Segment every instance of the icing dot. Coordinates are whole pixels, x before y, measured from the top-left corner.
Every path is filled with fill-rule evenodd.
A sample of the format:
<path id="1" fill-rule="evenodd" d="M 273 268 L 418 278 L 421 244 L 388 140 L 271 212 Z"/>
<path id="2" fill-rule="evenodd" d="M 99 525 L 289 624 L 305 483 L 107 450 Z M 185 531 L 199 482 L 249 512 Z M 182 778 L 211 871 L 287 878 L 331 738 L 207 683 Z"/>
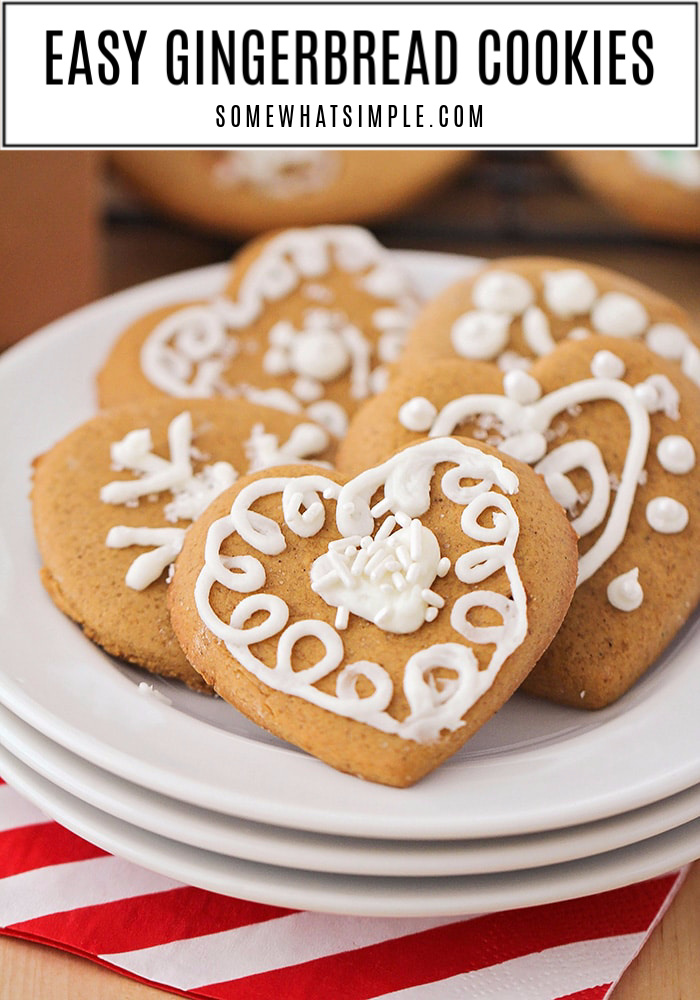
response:
<path id="1" fill-rule="evenodd" d="M 646 345 L 658 355 L 669 360 L 680 361 L 683 356 L 684 351 L 689 341 L 688 335 L 677 325 L 669 323 L 657 323 L 650 327 L 645 337 Z"/>
<path id="2" fill-rule="evenodd" d="M 526 431 L 509 436 L 497 446 L 500 451 L 512 457 L 529 464 L 539 461 L 547 453 L 547 443 L 544 435 L 536 431 Z"/>
<path id="3" fill-rule="evenodd" d="M 493 270 L 478 278 L 473 287 L 472 296 L 474 304 L 481 309 L 499 312 L 506 312 L 516 315 L 521 313 L 534 302 L 534 290 L 531 284 L 524 278 L 516 273 L 498 270 Z"/>
<path id="4" fill-rule="evenodd" d="M 598 378 L 607 378 L 620 379 L 624 376 L 626 369 L 624 361 L 613 353 L 607 350 L 602 350 L 597 352 L 592 358 L 590 368 L 593 375 Z"/>
<path id="5" fill-rule="evenodd" d="M 523 405 L 533 403 L 539 399 L 542 391 L 540 385 L 535 378 L 524 371 L 515 369 L 507 372 L 504 376 L 503 381 L 504 392 L 507 397 Z"/>
<path id="6" fill-rule="evenodd" d="M 668 435 L 661 439 L 657 447 L 656 455 L 661 465 L 667 472 L 678 475 L 686 474 L 694 468 L 696 460 L 695 452 L 692 443 L 685 437 L 678 435 Z"/>
<path id="7" fill-rule="evenodd" d="M 648 503 L 646 509 L 646 519 L 652 529 L 662 534 L 673 534 L 681 532 L 688 524 L 689 516 L 687 508 L 681 503 L 670 497 L 656 497 Z"/>
<path id="8" fill-rule="evenodd" d="M 639 335 L 647 328 L 649 318 L 646 309 L 639 300 L 625 293 L 609 292 L 603 295 L 594 305 L 591 311 L 591 318 L 594 328 L 600 333 L 623 337 L 631 337 Z"/>
<path id="9" fill-rule="evenodd" d="M 591 336 L 591 331 L 584 327 L 573 327 L 567 335 L 567 339 L 578 341 L 584 340 Z"/>
<path id="10" fill-rule="evenodd" d="M 591 309 L 597 296 L 597 289 L 594 283 L 587 273 L 579 269 L 566 269 L 558 271 L 543 273 L 544 288 L 544 299 L 549 309 L 556 315 L 562 318 L 567 318 L 588 313 Z"/>
<path id="11" fill-rule="evenodd" d="M 504 313 L 481 311 L 471 311 L 460 316 L 452 327 L 451 338 L 454 349 L 461 356 L 473 360 L 492 360 L 501 352 L 508 342 L 511 317 Z"/>
<path id="12" fill-rule="evenodd" d="M 292 341 L 290 347 L 290 362 L 292 369 L 300 375 L 318 379 L 325 382 L 338 377 L 347 369 L 350 360 L 347 348 L 339 336 L 330 331 L 312 330 L 308 332 L 299 333 Z"/>
<path id="13" fill-rule="evenodd" d="M 402 426 L 411 431 L 420 432 L 429 430 L 437 414 L 437 409 L 426 397 L 414 397 L 402 405 L 399 410 L 398 419 Z"/>
<path id="14" fill-rule="evenodd" d="M 611 581 L 607 588 L 607 598 L 611 605 L 620 611 L 629 612 L 637 609 L 643 603 L 644 593 L 638 579 L 639 571 L 636 567 L 626 573 L 620 575 Z"/>

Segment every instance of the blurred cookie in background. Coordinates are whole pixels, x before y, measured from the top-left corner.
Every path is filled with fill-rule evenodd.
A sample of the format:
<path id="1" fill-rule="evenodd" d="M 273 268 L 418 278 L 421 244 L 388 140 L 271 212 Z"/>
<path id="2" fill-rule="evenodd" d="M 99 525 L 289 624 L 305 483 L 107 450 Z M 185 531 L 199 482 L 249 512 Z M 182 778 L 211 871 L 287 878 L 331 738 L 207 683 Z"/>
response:
<path id="1" fill-rule="evenodd" d="M 145 198 L 164 212 L 200 227 L 230 235 L 245 236 L 290 226 L 338 222 L 368 222 L 400 213 L 465 167 L 474 154 L 459 150 L 356 151 L 320 149 L 147 151 L 114 151 L 110 156 L 117 171 Z"/>
<path id="2" fill-rule="evenodd" d="M 646 232 L 679 240 L 700 241 L 700 151 L 696 149 L 642 149 L 599 151 L 561 150 L 554 154 L 566 170 L 585 188 L 615 213 L 627 219 Z"/>

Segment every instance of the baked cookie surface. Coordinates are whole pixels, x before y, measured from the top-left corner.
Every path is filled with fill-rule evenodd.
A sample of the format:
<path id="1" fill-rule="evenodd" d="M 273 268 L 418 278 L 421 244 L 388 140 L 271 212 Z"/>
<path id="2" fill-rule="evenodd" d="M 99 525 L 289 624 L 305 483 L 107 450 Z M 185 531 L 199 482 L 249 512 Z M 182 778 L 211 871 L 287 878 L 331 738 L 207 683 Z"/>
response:
<path id="1" fill-rule="evenodd" d="M 126 406 L 98 415 L 71 433 L 35 462 L 32 497 L 35 531 L 42 560 L 42 579 L 55 604 L 82 627 L 87 636 L 110 653 L 163 675 L 179 678 L 194 688 L 206 688 L 199 674 L 190 668 L 171 629 L 166 603 L 167 577 L 189 525 L 214 497 L 248 469 L 323 454 L 330 441 L 326 431 L 278 411 L 262 409 L 240 401 L 190 400 L 184 407 L 182 401 L 163 399 Z"/>
<path id="2" fill-rule="evenodd" d="M 559 150 L 554 155 L 577 182 L 618 215 L 633 223 L 644 231 L 679 240 L 700 241 L 700 152 L 696 149 L 640 150 Z"/>
<path id="3" fill-rule="evenodd" d="M 249 236 L 285 226 L 305 226 L 323 223 L 364 223 L 396 214 L 409 207 L 466 166 L 473 155 L 469 152 L 450 150 L 397 151 L 289 150 L 175 151 L 113 151 L 110 158 L 120 172 L 150 201 L 177 217 L 218 232 Z"/>
<path id="4" fill-rule="evenodd" d="M 502 370 L 527 369 L 536 358 L 548 356 L 563 339 L 581 339 L 592 334 L 617 337 L 621 340 L 641 340 L 660 357 L 677 363 L 685 375 L 700 385 L 700 334 L 685 311 L 673 301 L 625 275 L 587 263 L 547 257 L 516 257 L 494 260 L 473 277 L 456 283 L 428 303 L 418 316 L 397 366 L 402 373 L 429 360 L 453 358 L 494 363 Z"/>
<path id="5" fill-rule="evenodd" d="M 578 588 L 561 629 L 522 688 L 569 705 L 600 708 L 619 698 L 659 656 L 700 601 L 700 580 L 695 563 L 700 542 L 700 471 L 696 458 L 700 450 L 700 391 L 674 364 L 652 353 L 644 344 L 617 338 L 592 336 L 578 342 L 565 341 L 526 371 L 501 372 L 489 363 L 442 360 L 394 379 L 385 393 L 368 403 L 356 416 L 337 456 L 338 467 L 352 474 L 423 435 L 459 434 L 477 438 L 532 465 L 568 514 L 581 542 Z"/>
<path id="6" fill-rule="evenodd" d="M 305 230 L 288 230 L 253 241 L 235 257 L 228 285 L 209 301 L 168 306 L 135 321 L 119 338 L 98 377 L 99 401 L 104 408 L 148 396 L 171 396 L 183 399 L 217 396 L 244 398 L 256 404 L 274 406 L 324 425 L 338 438 L 344 433 L 349 418 L 361 402 L 386 386 L 389 365 L 398 359 L 418 306 L 401 266 L 367 231 L 353 227 L 324 226 Z"/>
<path id="7" fill-rule="evenodd" d="M 191 663 L 223 697 L 259 725 L 343 771 L 397 787 L 412 784 L 455 752 L 511 695 L 549 643 L 566 611 L 575 583 L 577 543 L 564 515 L 533 470 L 482 445 L 454 438 L 422 440 L 351 480 L 313 466 L 276 468 L 244 479 L 218 498 L 188 533 L 168 595 L 173 627 Z"/>

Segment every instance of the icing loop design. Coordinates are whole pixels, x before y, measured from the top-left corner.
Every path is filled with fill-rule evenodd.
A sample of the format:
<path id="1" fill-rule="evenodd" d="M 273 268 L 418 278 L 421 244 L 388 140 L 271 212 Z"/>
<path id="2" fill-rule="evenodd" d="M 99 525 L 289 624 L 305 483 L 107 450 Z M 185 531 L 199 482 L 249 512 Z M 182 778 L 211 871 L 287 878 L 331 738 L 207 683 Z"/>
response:
<path id="1" fill-rule="evenodd" d="M 212 523 L 207 536 L 204 565 L 195 584 L 195 603 L 201 619 L 237 661 L 270 688 L 297 696 L 332 712 L 404 738 L 426 743 L 461 725 L 464 714 L 491 685 L 502 664 L 527 635 L 527 599 L 514 557 L 520 524 L 508 496 L 518 491 L 518 478 L 497 459 L 450 437 L 417 443 L 342 486 L 320 474 L 264 478 L 247 485 L 234 500 L 229 514 Z M 221 555 L 222 542 L 234 533 L 265 556 L 280 554 L 287 546 L 278 522 L 252 508 L 260 499 L 281 494 L 282 520 L 299 537 L 311 537 L 320 531 L 328 517 L 327 504 L 334 502 L 337 536 L 313 562 L 310 572 L 310 587 L 327 605 L 337 608 L 334 627 L 325 621 L 311 619 L 289 623 L 289 608 L 280 597 L 259 592 L 265 581 L 265 569 L 255 556 L 226 557 Z M 343 665 L 344 644 L 339 632 L 347 627 L 350 613 L 361 616 L 385 631 L 405 634 L 435 620 L 444 608 L 453 629 L 470 643 L 496 646 L 482 670 L 473 651 L 458 642 L 434 643 L 412 655 L 405 664 L 402 687 L 410 712 L 399 720 L 388 712 L 395 688 L 384 666 L 365 660 Z M 480 588 L 461 593 L 450 609 L 433 585 L 450 571 L 450 560 L 441 555 L 438 538 L 420 519 L 430 508 L 430 490 L 438 464 L 451 463 L 440 484 L 447 499 L 464 507 L 460 524 L 466 539 L 483 544 L 466 548 L 455 564 L 456 577 L 470 588 L 503 571 L 509 584 L 508 596 Z M 211 590 L 216 581 L 235 593 L 246 593 L 226 623 L 212 609 Z M 324 649 L 318 661 L 302 669 L 292 669 L 293 646 L 305 636 L 317 639 Z M 262 662 L 251 649 L 255 643 L 279 634 L 274 666 Z M 502 618 L 499 625 L 475 626 L 467 617 L 479 607 L 493 610 Z M 319 689 L 317 682 L 335 672 L 333 691 Z M 244 626 L 260 610 L 267 618 L 254 626 Z M 463 480 L 476 480 L 471 486 L 461 486 Z"/>
<path id="2" fill-rule="evenodd" d="M 620 380 L 600 376 L 567 385 L 527 404 L 520 403 L 517 397 L 488 394 L 473 394 L 455 399 L 442 408 L 433 422 L 429 435 L 435 437 L 454 433 L 460 425 L 471 418 L 492 417 L 491 429 L 501 437 L 498 449 L 532 465 L 556 489 L 556 498 L 571 510 L 582 500 L 568 476 L 575 469 L 583 467 L 591 477 L 592 492 L 572 525 L 580 536 L 591 533 L 607 519 L 602 532 L 590 549 L 581 556 L 579 561 L 578 584 L 591 577 L 619 546 L 624 538 L 638 483 L 646 461 L 650 435 L 649 415 L 636 390 Z M 600 449 L 592 442 L 583 440 L 567 442 L 546 453 L 554 417 L 582 404 L 596 400 L 612 400 L 622 406 L 629 420 L 630 440 L 620 482 L 610 510 L 610 480 Z M 527 391 L 530 397 L 536 394 L 530 386 Z"/>

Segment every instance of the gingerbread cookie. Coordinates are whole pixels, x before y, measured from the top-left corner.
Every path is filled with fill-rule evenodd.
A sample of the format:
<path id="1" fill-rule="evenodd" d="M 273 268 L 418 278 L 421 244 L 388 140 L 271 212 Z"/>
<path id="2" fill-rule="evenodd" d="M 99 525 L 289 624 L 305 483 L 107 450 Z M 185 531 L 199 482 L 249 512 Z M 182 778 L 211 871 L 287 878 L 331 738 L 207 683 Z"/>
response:
<path id="1" fill-rule="evenodd" d="M 256 404 L 274 406 L 322 424 L 338 438 L 345 432 L 348 418 L 363 400 L 385 387 L 389 364 L 397 360 L 417 307 L 402 269 L 368 232 L 355 227 L 328 227 L 288 231 L 254 241 L 235 258 L 231 278 L 225 290 L 211 301 L 166 307 L 138 321 L 120 337 L 97 380 L 102 407 L 155 394 L 187 398 L 218 395 L 243 397 Z"/>
<path id="2" fill-rule="evenodd" d="M 524 684 L 524 689 L 566 704 L 588 708 L 602 708 L 623 694 L 661 653 L 700 601 L 700 583 L 696 563 L 700 542 L 700 469 L 695 458 L 700 450 L 700 391 L 674 364 L 652 353 L 644 344 L 622 339 L 592 336 L 578 342 L 565 341 L 528 371 L 499 372 L 493 364 L 452 360 L 434 362 L 395 379 L 385 394 L 369 402 L 356 416 L 337 456 L 338 467 L 352 474 L 423 435 L 468 434 L 532 465 L 568 514 L 581 542 L 577 593 L 558 635 Z"/>
<path id="3" fill-rule="evenodd" d="M 198 226 L 227 234 L 250 236 L 282 227 L 335 223 L 368 222 L 396 214 L 410 207 L 467 165 L 473 153 L 453 150 L 393 151 L 359 151 L 312 149 L 243 150 L 215 151 L 113 151 L 110 158 L 119 171 L 146 198 L 166 212 Z"/>
<path id="4" fill-rule="evenodd" d="M 191 663 L 217 692 L 260 725 L 341 770 L 389 785 L 409 786 L 454 753 L 511 695 L 551 640 L 568 606 L 575 580 L 577 543 L 562 511 L 532 470 L 481 445 L 451 437 L 420 441 L 350 480 L 314 466 L 277 468 L 242 480 L 219 497 L 188 533 L 168 596 L 174 630 Z"/>
<path id="5" fill-rule="evenodd" d="M 36 461 L 32 498 L 37 541 L 43 561 L 42 579 L 57 607 L 82 626 L 86 634 L 108 652 L 160 674 L 180 678 L 194 688 L 206 687 L 200 676 L 188 665 L 171 629 L 166 604 L 167 576 L 190 524 L 210 501 L 246 471 L 323 455 L 330 439 L 323 429 L 292 416 L 239 401 L 201 400 L 180 401 L 163 399 L 124 407 L 98 415 L 74 431 Z"/>
<path id="6" fill-rule="evenodd" d="M 413 328 L 399 366 L 405 372 L 426 361 L 449 357 L 496 363 L 502 370 L 527 369 L 536 358 L 548 355 L 562 339 L 583 339 L 594 333 L 625 339 L 643 339 L 649 348 L 663 358 L 678 363 L 683 373 L 700 385 L 700 335 L 685 311 L 667 298 L 621 274 L 592 265 L 555 258 L 524 257 L 495 260 L 472 278 L 455 283 L 423 309 Z"/>
<path id="7" fill-rule="evenodd" d="M 682 240 L 700 240 L 700 151 L 696 149 L 641 149 L 637 150 L 583 151 L 561 150 L 554 155 L 579 184 L 614 212 L 647 232 Z"/>

